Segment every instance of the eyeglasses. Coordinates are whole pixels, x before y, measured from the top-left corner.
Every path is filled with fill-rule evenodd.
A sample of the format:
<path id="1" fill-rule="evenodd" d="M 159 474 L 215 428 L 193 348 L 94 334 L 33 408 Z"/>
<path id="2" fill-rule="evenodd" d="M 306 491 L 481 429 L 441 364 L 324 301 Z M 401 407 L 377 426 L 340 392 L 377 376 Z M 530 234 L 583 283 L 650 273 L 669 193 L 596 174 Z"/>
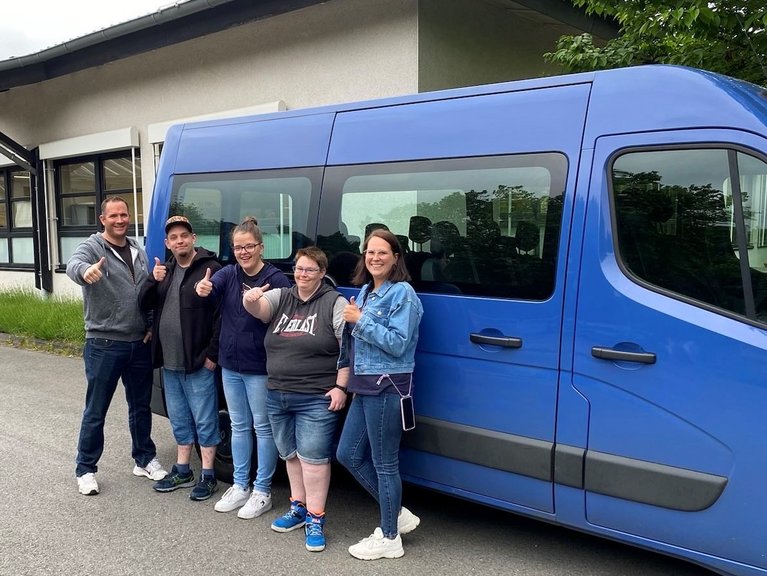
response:
<path id="1" fill-rule="evenodd" d="M 315 267 L 310 267 L 292 266 L 294 273 L 302 274 L 313 275 L 319 272 L 321 268 Z"/>
<path id="2" fill-rule="evenodd" d="M 252 243 L 241 246 L 237 245 L 233 246 L 233 252 L 238 253 L 244 251 L 249 253 L 254 251 L 256 247 L 264 243 Z"/>
<path id="3" fill-rule="evenodd" d="M 379 258 L 383 258 L 387 256 L 392 254 L 392 252 L 390 251 L 382 251 L 384 250 L 376 251 L 372 250 L 368 250 L 364 252 L 364 255 L 371 258 L 377 257 Z"/>

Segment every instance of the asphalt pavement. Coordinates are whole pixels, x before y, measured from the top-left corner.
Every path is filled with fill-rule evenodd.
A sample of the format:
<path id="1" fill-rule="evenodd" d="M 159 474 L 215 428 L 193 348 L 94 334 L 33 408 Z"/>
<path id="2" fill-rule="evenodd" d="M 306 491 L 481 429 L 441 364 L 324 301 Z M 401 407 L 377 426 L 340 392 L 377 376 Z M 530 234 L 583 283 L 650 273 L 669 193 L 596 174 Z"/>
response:
<path id="1" fill-rule="evenodd" d="M 82 359 L 0 346 L 0 576 L 99 575 L 186 576 L 213 575 L 403 575 L 608 576 L 703 576 L 712 574 L 703 569 L 661 556 L 406 485 L 404 503 L 423 519 L 419 529 L 403 537 L 405 555 L 402 559 L 365 562 L 352 558 L 345 549 L 370 533 L 377 524 L 377 509 L 368 495 L 340 472 L 333 480 L 327 508 L 327 551 L 318 554 L 305 551 L 302 530 L 279 535 L 268 528 L 271 521 L 287 509 L 289 493 L 284 473 L 273 488 L 274 510 L 255 520 L 239 520 L 235 513 L 217 514 L 212 507 L 226 485 L 209 502 L 190 502 L 188 489 L 162 495 L 151 490 L 152 481 L 133 476 L 125 401 L 121 385 L 114 399 L 106 424 L 106 445 L 97 476 L 102 491 L 98 496 L 79 496 L 74 475 L 74 458 L 85 387 Z M 161 462 L 169 469 L 175 458 L 175 447 L 167 420 L 155 416 L 153 434 Z"/>

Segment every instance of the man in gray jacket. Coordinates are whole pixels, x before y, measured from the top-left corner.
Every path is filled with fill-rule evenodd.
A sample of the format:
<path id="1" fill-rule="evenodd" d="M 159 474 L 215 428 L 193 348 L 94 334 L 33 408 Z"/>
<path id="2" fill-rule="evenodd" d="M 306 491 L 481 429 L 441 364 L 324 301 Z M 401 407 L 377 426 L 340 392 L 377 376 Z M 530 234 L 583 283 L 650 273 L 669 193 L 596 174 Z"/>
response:
<path id="1" fill-rule="evenodd" d="M 148 320 L 141 312 L 138 305 L 139 290 L 148 275 L 147 255 L 136 242 L 128 237 L 130 222 L 127 203 L 120 197 L 109 197 L 102 202 L 100 220 L 105 232 L 93 234 L 77 247 L 67 265 L 67 276 L 82 286 L 86 337 L 84 356 L 87 389 L 78 445 L 76 472 L 79 492 L 85 495 L 98 494 L 99 490 L 95 475 L 104 446 L 104 426 L 106 415 L 120 378 L 125 389 L 129 415 L 128 420 L 132 440 L 133 474 L 160 481 L 167 474 L 156 458 L 156 449 L 151 437 L 152 416 L 150 406 L 153 371 L 149 341 Z"/>

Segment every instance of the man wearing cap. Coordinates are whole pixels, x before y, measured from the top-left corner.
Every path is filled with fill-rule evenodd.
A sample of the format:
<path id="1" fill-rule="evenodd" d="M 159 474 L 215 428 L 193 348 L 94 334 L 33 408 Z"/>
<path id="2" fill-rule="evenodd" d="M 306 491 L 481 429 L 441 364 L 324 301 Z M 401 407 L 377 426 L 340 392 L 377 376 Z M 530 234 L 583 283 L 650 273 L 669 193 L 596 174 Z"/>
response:
<path id="1" fill-rule="evenodd" d="M 197 296 L 195 289 L 197 283 L 221 268 L 213 253 L 195 245 L 196 238 L 189 220 L 183 216 L 172 216 L 166 221 L 165 230 L 166 234 L 165 245 L 173 256 L 164 264 L 156 257 L 152 273 L 143 285 L 139 297 L 140 308 L 146 312 L 153 312 L 152 351 L 154 367 L 162 369 L 167 412 L 177 444 L 177 461 L 168 475 L 153 486 L 157 492 L 170 492 L 179 488 L 194 487 L 189 498 L 199 501 L 209 499 L 217 488 L 214 472 L 214 460 L 219 437 L 217 391 L 215 373 L 218 357 L 220 316 L 214 300 Z M 200 446 L 202 470 L 197 483 L 190 467 L 191 450 L 196 441 Z"/>
<path id="2" fill-rule="evenodd" d="M 85 405 L 79 434 L 76 471 L 79 492 L 84 495 L 98 495 L 99 488 L 95 475 L 104 447 L 104 427 L 106 416 L 119 380 L 123 382 L 128 408 L 128 419 L 132 442 L 133 474 L 157 481 L 167 474 L 156 458 L 156 449 L 151 437 L 152 412 L 150 408 L 152 384 L 151 352 L 149 345 L 148 318 L 140 311 L 137 300 L 140 289 L 148 275 L 147 255 L 137 242 L 129 237 L 130 217 L 127 203 L 121 197 L 109 196 L 101 203 L 100 221 L 105 230 L 93 234 L 77 247 L 68 262 L 66 272 L 73 281 L 82 286 L 86 339 L 83 353 L 87 383 Z"/>

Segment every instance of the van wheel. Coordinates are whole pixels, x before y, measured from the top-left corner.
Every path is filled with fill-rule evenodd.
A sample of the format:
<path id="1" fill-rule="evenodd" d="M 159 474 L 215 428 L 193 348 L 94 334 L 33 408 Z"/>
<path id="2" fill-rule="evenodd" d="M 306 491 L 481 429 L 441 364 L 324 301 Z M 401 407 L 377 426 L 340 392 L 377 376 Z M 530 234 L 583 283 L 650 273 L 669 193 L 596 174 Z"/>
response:
<path id="1" fill-rule="evenodd" d="M 233 463 L 231 447 L 231 424 L 228 412 L 222 409 L 219 413 L 219 428 L 220 440 L 216 451 L 216 455 L 214 463 L 215 475 L 218 480 L 231 484 L 233 481 Z"/>

